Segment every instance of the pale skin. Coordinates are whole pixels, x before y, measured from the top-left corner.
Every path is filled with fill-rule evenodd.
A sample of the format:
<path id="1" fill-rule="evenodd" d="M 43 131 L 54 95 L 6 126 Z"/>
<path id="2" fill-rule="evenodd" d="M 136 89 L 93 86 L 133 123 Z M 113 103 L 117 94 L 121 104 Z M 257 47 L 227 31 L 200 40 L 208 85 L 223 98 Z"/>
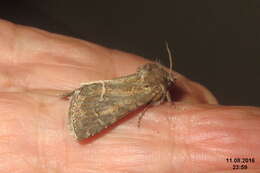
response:
<path id="1" fill-rule="evenodd" d="M 171 173 L 194 172 L 198 173 L 219 172 L 233 172 L 233 163 L 227 163 L 226 158 L 255 158 L 256 162 L 247 164 L 248 170 L 243 172 L 255 172 L 260 171 L 260 111 L 259 107 L 239 106 L 225 106 L 217 104 L 215 97 L 203 86 L 190 80 L 183 76 L 175 73 L 177 85 L 176 94 L 174 103 L 166 103 L 147 109 L 141 123 L 141 127 L 137 128 L 139 110 L 131 113 L 124 119 L 95 137 L 86 140 L 80 143 L 73 139 L 67 126 L 69 100 L 62 99 L 59 95 L 79 87 L 83 83 L 99 80 L 106 80 L 134 73 L 139 66 L 149 62 L 143 58 L 130 54 L 102 47 L 92 43 L 64 36 L 53 34 L 34 28 L 17 25 L 1 20 L 0 25 L 0 85 L 1 89 L 0 106 L 0 173 L 16 172 L 23 173 L 45 173 L 49 172 L 70 173 L 106 172 L 111 173 Z"/>

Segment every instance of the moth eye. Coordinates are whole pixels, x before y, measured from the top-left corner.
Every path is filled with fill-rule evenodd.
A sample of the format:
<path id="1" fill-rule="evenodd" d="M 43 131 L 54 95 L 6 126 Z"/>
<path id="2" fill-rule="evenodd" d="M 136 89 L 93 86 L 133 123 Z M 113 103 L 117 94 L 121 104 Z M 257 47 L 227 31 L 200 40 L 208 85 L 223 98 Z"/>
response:
<path id="1" fill-rule="evenodd" d="M 143 86 L 145 87 L 143 88 L 149 88 L 149 85 L 147 84 Z"/>

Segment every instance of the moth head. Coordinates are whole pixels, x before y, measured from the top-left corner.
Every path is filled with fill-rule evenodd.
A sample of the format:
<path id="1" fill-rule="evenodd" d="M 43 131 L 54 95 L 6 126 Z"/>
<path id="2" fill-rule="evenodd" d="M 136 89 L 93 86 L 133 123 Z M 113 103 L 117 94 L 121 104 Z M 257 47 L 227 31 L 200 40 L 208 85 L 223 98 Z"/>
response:
<path id="1" fill-rule="evenodd" d="M 159 83 L 163 84 L 164 86 L 168 86 L 168 87 L 172 86 L 174 82 L 174 77 L 173 79 L 172 73 L 168 72 L 165 67 L 158 63 L 148 63 L 150 64 L 145 64 L 145 65 L 140 67 L 138 70 L 138 72 L 141 77 L 145 82 L 150 83 L 158 84 Z"/>
<path id="2" fill-rule="evenodd" d="M 154 63 L 146 64 L 138 68 L 138 72 L 144 80 L 150 83 L 160 83 L 164 85 L 165 86 L 170 87 L 175 83 L 175 79 L 173 76 L 173 58 L 167 42 L 166 43 L 166 49 L 169 57 L 170 69 L 169 71 L 162 65 L 159 63 Z"/>
<path id="3" fill-rule="evenodd" d="M 148 78 L 153 79 L 157 81 L 158 82 L 160 82 L 169 87 L 173 85 L 175 83 L 175 79 L 173 76 L 173 57 L 167 42 L 165 42 L 166 48 L 168 54 L 170 66 L 170 68 L 169 73 L 166 69 L 166 68 L 159 63 L 150 64 L 146 64 L 138 69 L 138 72 L 143 73 L 143 76 L 145 76 L 145 73 L 148 77 L 147 73 L 149 73 L 149 76 L 154 76 Z"/>
<path id="4" fill-rule="evenodd" d="M 168 82 L 167 86 L 169 86 L 169 87 L 173 85 L 175 82 L 175 78 L 173 76 L 173 59 L 175 52 L 174 50 L 173 55 L 172 57 L 172 54 L 167 41 L 165 41 L 166 49 L 168 54 L 170 66 L 169 65 L 170 71 L 168 73 L 167 82 Z"/>

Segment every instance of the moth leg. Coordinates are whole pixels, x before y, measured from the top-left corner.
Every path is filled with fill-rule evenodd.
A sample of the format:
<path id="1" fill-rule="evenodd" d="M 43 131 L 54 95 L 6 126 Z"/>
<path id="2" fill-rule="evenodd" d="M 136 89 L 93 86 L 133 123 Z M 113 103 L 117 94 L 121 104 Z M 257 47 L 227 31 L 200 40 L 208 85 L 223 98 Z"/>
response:
<path id="1" fill-rule="evenodd" d="M 150 103 L 147 105 L 146 106 L 144 109 L 144 111 L 143 109 L 138 118 L 138 127 L 139 129 L 141 125 L 141 121 L 144 116 L 145 113 L 150 106 L 152 106 L 152 104 Z"/>
<path id="2" fill-rule="evenodd" d="M 144 115 L 148 108 L 150 108 L 152 106 L 156 105 L 160 105 L 164 100 L 164 98 L 163 98 L 157 102 L 152 102 L 148 103 L 142 112 L 141 112 L 139 117 L 138 118 L 138 128 L 140 128 L 142 117 L 143 119 Z"/>
<path id="3" fill-rule="evenodd" d="M 171 95 L 169 91 L 167 91 L 166 96 L 167 103 L 168 102 L 172 102 L 172 100 Z"/>
<path id="4" fill-rule="evenodd" d="M 160 105 L 165 99 L 166 96 L 167 100 L 169 98 L 167 98 L 168 91 L 166 95 L 163 95 L 163 96 L 160 100 L 156 102 L 152 102 L 148 103 L 144 109 L 141 113 L 141 114 L 138 118 L 138 129 L 140 127 L 141 121 L 147 109 L 152 106 Z M 164 90 L 164 88 L 165 87 L 161 86 L 162 90 Z M 170 95 L 168 96 L 170 97 Z M 154 97 L 156 97 L 155 95 Z"/>

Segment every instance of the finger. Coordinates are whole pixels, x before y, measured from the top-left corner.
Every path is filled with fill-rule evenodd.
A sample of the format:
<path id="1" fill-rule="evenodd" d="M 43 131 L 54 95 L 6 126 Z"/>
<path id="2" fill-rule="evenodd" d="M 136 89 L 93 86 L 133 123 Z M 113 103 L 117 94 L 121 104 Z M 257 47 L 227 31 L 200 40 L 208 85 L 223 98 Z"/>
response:
<path id="1" fill-rule="evenodd" d="M 140 65 L 140 61 L 146 61 L 136 56 L 124 53 L 118 53 L 118 51 L 109 49 L 84 41 L 46 32 L 38 29 L 13 24 L 5 21 L 0 21 L 0 32 L 1 36 L 0 44 L 1 50 L 4 54 L 1 60 L 1 78 L 3 85 L 9 87 L 13 86 L 29 88 L 43 88 L 66 89 L 77 86 L 81 82 L 85 82 L 100 79 L 109 79 L 121 75 L 123 71 L 117 70 L 123 58 L 124 63 L 127 64 L 123 73 L 126 74 L 133 73 L 138 65 Z"/>
<path id="2" fill-rule="evenodd" d="M 3 91 L 16 91 L 36 89 L 70 90 L 79 87 L 79 84 L 90 81 L 111 79 L 117 77 L 130 74 L 136 72 L 137 67 L 149 61 L 135 55 L 109 49 L 84 41 L 42 31 L 38 29 L 16 25 L 1 20 L 1 32 L 4 37 L 1 40 L 2 46 L 2 51 L 6 53 L 2 60 L 0 75 L 1 87 Z M 174 96 L 176 101 L 184 101 L 188 103 L 206 103 L 215 104 L 217 102 L 213 95 L 204 87 L 191 81 L 184 77 L 176 73 L 177 85 Z"/>
<path id="3" fill-rule="evenodd" d="M 173 99 L 174 97 L 176 101 L 180 101 L 187 104 L 199 104 L 197 103 L 204 104 L 217 104 L 218 102 L 214 95 L 205 87 L 200 84 L 196 82 L 192 81 L 184 76 L 180 74 L 175 72 L 176 84 L 175 91 L 173 91 Z"/>
<path id="4" fill-rule="evenodd" d="M 258 145 L 259 133 L 259 109 L 247 107 L 229 107 L 206 105 L 177 104 L 174 109 L 172 105 L 166 105 L 153 107 L 147 111 L 143 119 L 141 128 L 137 128 L 138 116 L 134 113 L 129 115 L 124 119 L 113 126 L 102 132 L 93 138 L 88 139 L 83 143 L 77 143 L 69 133 L 67 126 L 67 103 L 59 101 L 56 97 L 47 97 L 31 94 L 6 93 L 0 97 L 0 111 L 6 113 L 0 119 L 2 129 L 0 135 L 0 146 L 2 153 L 2 168 L 11 168 L 14 164 L 19 166 L 20 170 L 24 170 L 39 169 L 45 172 L 50 169 L 57 170 L 64 172 L 70 170 L 73 172 L 93 170 L 100 171 L 100 162 L 103 169 L 109 172 L 124 170 L 131 172 L 135 171 L 140 172 L 160 172 L 160 170 L 180 170 L 184 167 L 188 170 L 199 170 L 196 172 L 209 172 L 215 170 L 208 165 L 215 164 L 220 169 L 226 166 L 221 159 L 226 159 L 226 157 L 234 157 L 246 153 L 254 152 L 254 157 L 259 157 L 259 153 L 255 152 Z M 251 141 L 245 141 L 243 136 L 245 136 Z M 195 157 L 203 152 L 203 157 Z M 226 155 L 221 158 L 223 149 Z M 234 140 L 241 145 L 234 145 Z"/>
<path id="5" fill-rule="evenodd" d="M 165 104 L 162 106 L 149 109 L 143 119 L 141 128 L 146 129 L 141 132 L 141 139 L 147 139 L 149 135 L 151 138 L 149 143 L 152 143 L 153 138 L 159 137 L 160 139 L 155 139 L 157 144 L 161 142 L 160 146 L 161 150 L 154 150 L 154 152 L 158 151 L 162 152 L 158 155 L 166 156 L 161 160 L 155 161 L 159 164 L 162 160 L 169 165 L 164 165 L 164 168 L 171 167 L 172 172 L 182 172 L 183 168 L 185 168 L 183 172 L 214 172 L 232 169 L 232 163 L 227 163 L 225 158 L 235 158 L 239 157 L 246 158 L 256 158 L 260 157 L 260 150 L 258 150 L 260 133 L 260 109 L 255 107 L 231 106 L 224 106 L 204 104 L 201 105 L 195 104 L 175 103 L 175 106 L 169 104 Z M 255 170 L 260 169 L 259 164 L 253 163 L 248 164 L 251 170 Z"/>
<path id="6" fill-rule="evenodd" d="M 104 70 L 103 68 L 114 63 L 119 63 L 118 66 L 127 64 L 134 59 L 140 62 L 145 60 L 140 60 L 140 57 L 132 55 L 125 53 L 118 53 L 118 51 L 110 49 L 85 41 L 62 35 L 50 33 L 36 28 L 13 24 L 13 23 L 2 20 L 0 20 L 0 37 L 1 35 L 0 44 L 1 52 L 3 53 L 0 62 L 4 64 L 22 64 L 26 63 L 45 64 L 54 64 L 81 67 L 89 66 L 94 67 L 97 69 Z M 113 60 L 117 60 L 122 56 L 126 62 L 121 64 L 117 61 L 113 62 Z M 130 67 L 133 66 L 130 62 Z M 106 65 L 101 65 L 104 63 Z"/>
<path id="7" fill-rule="evenodd" d="M 36 96 L 35 94 L 26 93 L 11 92 L 7 93 L 1 93 L 0 102 L 0 109 L 1 113 L 0 120 L 0 147 L 1 157 L 0 155 L 1 165 L 0 172 L 4 172 L 8 171 L 14 172 L 21 169 L 24 172 L 48 172 L 56 166 L 51 164 L 56 160 L 56 163 L 63 164 L 64 162 L 62 157 L 66 157 L 63 152 L 67 146 L 64 143 L 64 134 L 68 132 L 64 130 L 65 126 L 65 113 L 63 114 L 64 105 L 55 97 Z"/>
<path id="8" fill-rule="evenodd" d="M 1 58 L 1 63 L 13 64 L 24 63 L 44 63 L 57 64 L 61 63 L 78 66 L 83 65 L 87 61 L 89 64 L 88 58 L 95 56 L 97 46 L 100 50 L 103 47 L 93 44 L 69 37 L 63 36 L 56 34 L 50 33 L 36 28 L 13 24 L 13 23 L 2 20 L 0 20 L 0 28 L 1 40 L 0 42 L 1 46 L 1 50 L 4 54 Z M 105 53 L 106 51 L 102 52 Z M 100 52 L 97 53 L 100 54 Z"/>

